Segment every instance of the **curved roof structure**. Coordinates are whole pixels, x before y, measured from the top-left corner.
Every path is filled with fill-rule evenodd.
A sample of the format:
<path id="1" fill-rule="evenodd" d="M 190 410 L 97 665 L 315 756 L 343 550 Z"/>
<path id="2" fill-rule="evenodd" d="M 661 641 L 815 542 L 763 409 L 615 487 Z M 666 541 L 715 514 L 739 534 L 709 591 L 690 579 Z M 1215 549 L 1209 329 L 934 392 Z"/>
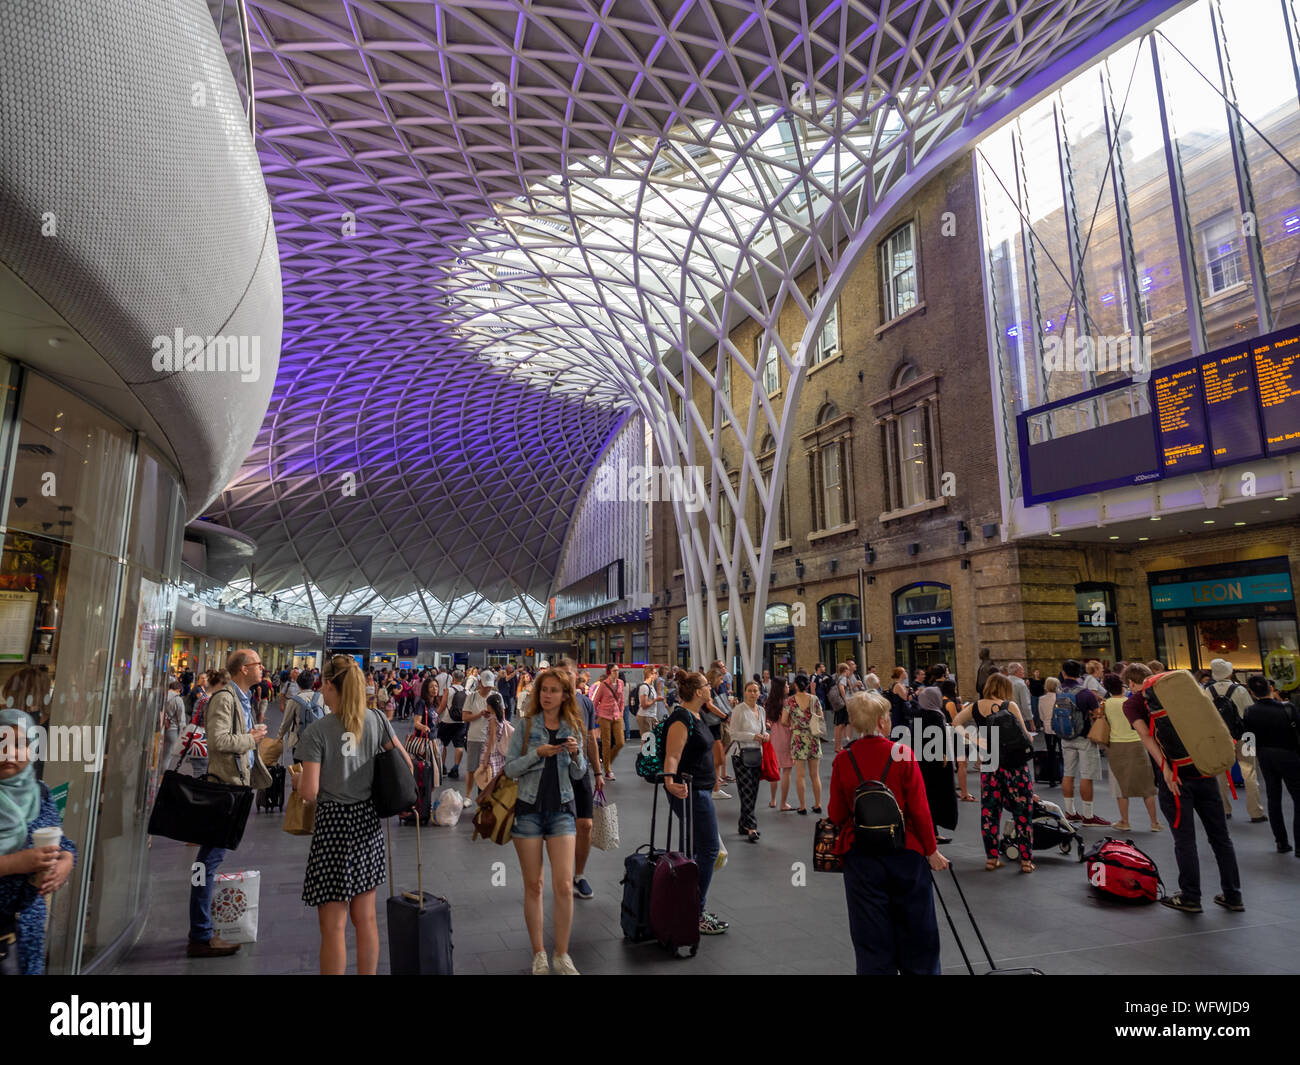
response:
<path id="1" fill-rule="evenodd" d="M 783 403 L 797 403 L 802 357 L 775 330 L 779 313 L 792 302 L 816 330 L 856 238 L 928 169 L 1090 58 L 1134 35 L 1178 3 L 1134 0 L 779 0 L 621 0 L 393 2 L 374 0 L 249 0 L 260 155 L 275 214 L 285 285 L 285 333 L 281 370 L 261 435 L 243 470 L 210 513 L 259 540 L 256 582 L 267 590 L 311 583 L 326 597 L 350 596 L 360 574 L 380 599 L 422 588 L 448 602 L 461 595 L 544 597 L 581 484 L 623 412 L 635 405 L 647 416 L 662 454 L 717 466 L 701 420 L 673 417 L 673 405 L 715 383 L 703 356 L 743 317 L 759 320 L 792 377 Z M 678 513 L 693 576 L 761 561 L 769 535 L 738 522 L 734 544 Z M 747 444 L 772 432 L 784 450 L 783 413 L 762 396 L 729 422 Z M 744 492 L 779 493 L 753 467 L 742 479 L 734 511 L 746 515 Z M 731 352 L 751 378 L 761 371 L 753 352 Z M 793 282 L 812 270 L 820 281 L 812 299 Z"/>

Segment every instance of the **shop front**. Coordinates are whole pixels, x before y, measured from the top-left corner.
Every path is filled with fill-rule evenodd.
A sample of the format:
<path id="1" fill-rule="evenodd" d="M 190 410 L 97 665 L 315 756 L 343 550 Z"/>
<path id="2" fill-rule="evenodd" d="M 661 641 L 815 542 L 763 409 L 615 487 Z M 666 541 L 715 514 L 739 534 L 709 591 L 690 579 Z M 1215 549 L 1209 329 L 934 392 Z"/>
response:
<path id="1" fill-rule="evenodd" d="M 956 676 L 956 652 L 950 586 L 935 582 L 916 582 L 896 590 L 893 596 L 896 663 L 907 669 L 909 677 L 918 669 L 945 662 Z"/>
<path id="2" fill-rule="evenodd" d="M 833 674 L 839 664 L 856 657 L 856 649 L 861 636 L 861 626 L 859 600 L 855 595 L 839 594 L 825 598 L 818 604 L 819 646 L 820 661 L 824 662 L 829 672 Z"/>
<path id="3" fill-rule="evenodd" d="M 1267 671 L 1291 690 L 1299 686 L 1295 661 L 1300 644 L 1297 634 L 1297 614 L 1288 559 L 1276 557 L 1244 562 L 1182 570 L 1160 571 L 1148 574 L 1156 644 L 1156 655 L 1169 669 L 1207 669 L 1215 657 L 1231 661 L 1238 674 Z"/>
<path id="4" fill-rule="evenodd" d="M 686 615 L 680 619 L 677 628 L 677 663 L 680 667 L 689 668 L 690 664 L 690 646 L 689 619 Z"/>
<path id="5" fill-rule="evenodd" d="M 773 604 L 767 608 L 764 618 L 764 666 L 773 677 L 790 675 L 794 672 L 795 662 L 794 631 L 789 604 Z"/>

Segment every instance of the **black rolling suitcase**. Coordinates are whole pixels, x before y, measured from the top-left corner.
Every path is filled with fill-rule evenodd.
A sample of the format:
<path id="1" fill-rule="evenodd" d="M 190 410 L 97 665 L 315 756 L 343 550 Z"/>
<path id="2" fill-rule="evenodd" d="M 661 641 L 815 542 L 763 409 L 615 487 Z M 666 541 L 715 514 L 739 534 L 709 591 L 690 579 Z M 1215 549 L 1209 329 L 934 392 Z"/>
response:
<path id="1" fill-rule="evenodd" d="M 645 942 L 655 938 L 650 927 L 650 902 L 655 866 L 663 851 L 655 851 L 655 839 L 658 795 L 661 785 L 657 781 L 654 786 L 650 842 L 643 845 L 625 858 L 625 875 L 621 882 L 624 890 L 620 918 L 621 927 L 625 937 L 636 943 Z"/>
<path id="2" fill-rule="evenodd" d="M 274 807 L 283 812 L 286 775 L 285 766 L 277 765 L 267 767 L 271 777 L 271 784 L 267 788 L 259 790 L 256 794 L 256 805 L 259 812 L 263 810 L 269 811 Z"/>
<path id="3" fill-rule="evenodd" d="M 417 851 L 417 892 L 403 892 L 387 898 L 387 922 L 391 975 L 453 975 L 451 908 L 447 899 L 422 891 L 422 853 L 420 849 L 420 829 L 417 821 L 416 831 Z M 391 835 L 389 839 L 389 881 L 392 886 Z"/>
<path id="4" fill-rule="evenodd" d="M 971 910 L 956 875 L 954 867 L 950 865 L 949 869 L 954 883 L 961 898 L 971 925 L 987 958 L 990 969 L 985 975 L 1045 975 L 1042 971 L 1031 967 L 1007 969 L 999 969 L 994 961 Z M 951 916 L 931 872 L 931 877 L 936 896 L 939 901 L 970 975 L 975 975 L 974 969 Z"/>

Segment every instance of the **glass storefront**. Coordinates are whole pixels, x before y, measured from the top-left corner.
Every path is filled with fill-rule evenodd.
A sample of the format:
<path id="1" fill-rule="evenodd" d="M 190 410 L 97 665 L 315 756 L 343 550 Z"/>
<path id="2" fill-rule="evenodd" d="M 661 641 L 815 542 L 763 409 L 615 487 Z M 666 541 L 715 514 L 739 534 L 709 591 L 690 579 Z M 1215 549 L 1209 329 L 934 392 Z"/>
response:
<path id="1" fill-rule="evenodd" d="M 1148 575 L 1158 658 L 1170 669 L 1207 669 L 1214 658 L 1230 660 L 1239 674 L 1267 671 L 1289 684 L 1294 670 L 1287 664 L 1293 662 L 1298 650 L 1297 617 L 1288 559 L 1280 557 L 1175 571 L 1159 571 Z"/>
<path id="2" fill-rule="evenodd" d="M 83 971 L 130 933 L 145 911 L 145 813 L 156 786 L 159 715 L 171 653 L 184 503 L 178 476 L 147 442 L 89 403 L 38 374 L 0 363 L 7 386 L 3 425 L 6 529 L 0 561 L 0 679 L 6 696 L 27 707 L 47 730 L 47 752 L 39 771 L 63 813 L 63 832 L 78 845 L 78 866 L 53 901 L 47 949 L 47 972 Z"/>

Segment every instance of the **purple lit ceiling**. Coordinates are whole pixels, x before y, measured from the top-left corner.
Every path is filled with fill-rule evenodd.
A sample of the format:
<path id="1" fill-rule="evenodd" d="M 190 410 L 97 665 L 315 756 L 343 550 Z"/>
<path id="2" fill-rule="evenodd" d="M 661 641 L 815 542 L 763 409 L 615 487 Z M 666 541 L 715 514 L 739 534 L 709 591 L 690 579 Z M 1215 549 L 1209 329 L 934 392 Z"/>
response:
<path id="1" fill-rule="evenodd" d="M 792 278 L 832 268 L 838 251 L 935 148 L 969 138 L 973 123 L 1112 27 L 1134 28 L 1176 3 L 1127 0 L 732 2 L 462 0 L 448 3 L 359 0 L 249 0 L 260 157 L 274 211 L 285 289 L 285 334 L 279 377 L 257 446 L 209 515 L 257 539 L 256 583 L 268 591 L 312 581 L 329 596 L 366 584 L 386 598 L 425 588 L 441 600 L 471 591 L 496 599 L 546 595 L 577 496 L 611 430 L 633 406 L 645 413 L 663 455 L 681 451 L 719 470 L 719 449 L 693 415 L 689 432 L 671 412 L 685 364 L 706 390 L 716 384 L 698 354 L 725 340 L 739 316 L 760 320 L 791 374 L 802 365 L 775 333 L 786 300 L 811 315 Z M 748 448 L 783 420 L 764 403 L 762 419 L 729 418 Z M 757 376 L 752 352 L 734 352 L 736 372 Z"/>

